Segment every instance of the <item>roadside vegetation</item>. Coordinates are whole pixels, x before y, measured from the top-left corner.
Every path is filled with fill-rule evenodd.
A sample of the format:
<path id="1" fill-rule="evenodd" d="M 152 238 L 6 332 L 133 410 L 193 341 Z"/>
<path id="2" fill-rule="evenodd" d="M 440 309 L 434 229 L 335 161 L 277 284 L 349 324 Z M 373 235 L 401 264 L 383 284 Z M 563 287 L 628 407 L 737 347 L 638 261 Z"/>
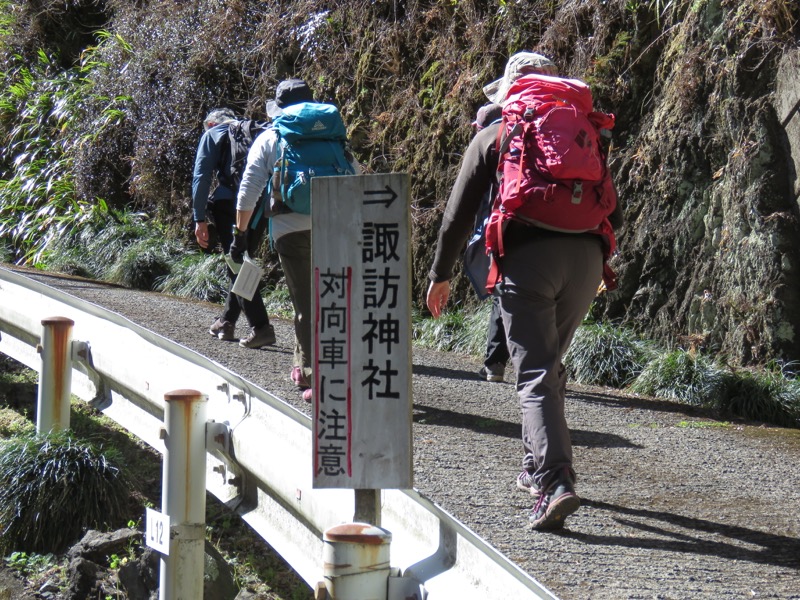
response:
<path id="1" fill-rule="evenodd" d="M 131 436 L 112 421 L 79 400 L 72 403 L 70 431 L 38 436 L 32 419 L 36 401 L 37 374 L 6 357 L 0 361 L 0 537 L 0 555 L 5 565 L 18 573 L 30 589 L 38 590 L 45 583 L 63 590 L 67 584 L 68 559 L 64 551 L 80 539 L 87 527 L 103 531 L 124 528 L 143 529 L 145 507 L 157 508 L 161 492 L 161 456 L 147 445 Z M 206 537 L 232 567 L 237 587 L 248 590 L 261 600 L 309 600 L 313 595 L 306 584 L 235 514 L 209 494 L 207 498 Z M 115 577 L 120 568 L 139 559 L 144 548 L 133 543 L 125 551 L 111 554 L 102 561 L 108 590 L 120 585 Z M 104 598 L 126 597 L 121 593 Z"/>
<path id="2" fill-rule="evenodd" d="M 410 172 L 412 251 L 412 299 L 422 310 L 426 281 L 443 208 L 472 130 L 474 112 L 485 100 L 480 86 L 499 77 L 509 54 L 527 47 L 552 56 L 566 76 L 582 78 L 592 86 L 596 108 L 616 114 L 611 166 L 631 220 L 620 233 L 622 252 L 613 259 L 621 278 L 620 288 L 598 304 L 598 312 L 660 340 L 699 329 L 737 365 L 763 364 L 776 357 L 796 359 L 793 329 L 798 321 L 790 293 L 796 256 L 790 233 L 796 230 L 788 174 L 773 167 L 787 158 L 780 118 L 772 107 L 781 57 L 796 46 L 800 4 L 787 0 L 745 0 L 741 2 L 675 1 L 478 0 L 403 2 L 350 1 L 265 3 L 249 0 L 227 3 L 205 0 L 192 3 L 76 0 L 0 1 L 0 71 L 6 84 L 0 92 L 0 238 L 11 261 L 41 266 L 53 241 L 91 224 L 98 228 L 123 212 L 145 215 L 148 226 L 191 247 L 190 178 L 203 115 L 216 106 L 229 106 L 244 117 L 261 118 L 278 81 L 291 75 L 306 78 L 319 99 L 339 104 L 356 155 L 367 173 Z M 467 279 L 458 273 L 453 280 L 453 298 L 472 305 Z M 729 253 L 728 232 L 740 232 L 748 240 Z M 693 308 L 690 301 L 707 291 L 713 302 Z M 280 276 L 276 261 L 268 261 L 271 287 Z M 146 250 L 156 272 L 165 259 Z M 192 268 L 197 257 L 168 256 Z M 663 126 L 676 135 L 661 136 Z"/>
<path id="3" fill-rule="evenodd" d="M 0 63 L 6 85 L 0 92 L 0 126 L 5 142 L 0 148 L 0 252 L 6 261 L 217 303 L 222 301 L 227 286 L 222 256 L 198 251 L 190 231 L 176 227 L 176 216 L 189 208 L 184 197 L 180 209 L 158 200 L 157 190 L 173 189 L 173 181 L 155 181 L 152 176 L 178 164 L 189 172 L 198 122 L 161 123 L 156 154 L 130 144 L 144 144 L 143 134 L 154 136 L 156 124 L 142 120 L 142 110 L 154 119 L 162 118 L 157 105 L 143 103 L 152 73 L 168 67 L 166 55 L 137 55 L 126 33 L 135 35 L 125 3 L 114 3 L 118 19 L 113 31 L 103 29 L 106 17 L 100 11 L 81 15 L 99 24 L 80 40 L 54 33 L 55 47 L 20 27 L 29 17 L 46 29 L 54 14 L 30 14 L 13 2 L 0 0 L 0 48 L 5 52 Z M 795 427 L 800 423 L 795 366 L 776 361 L 746 369 L 734 366 L 714 349 L 675 342 L 658 344 L 637 338 L 637 331 L 595 318 L 581 326 L 565 361 L 570 379 L 578 383 L 607 386 L 713 408 L 724 414 Z M 414 319 L 414 337 L 418 345 L 480 357 L 489 307 L 467 296 L 459 308 L 434 321 L 417 314 Z M 275 256 L 264 242 L 268 311 L 277 316 L 291 317 L 291 307 Z M 128 58 L 131 69 L 144 69 L 121 81 L 113 66 Z M 236 86 L 220 73 L 205 73 L 207 85 Z M 319 26 L 333 27 L 345 13 L 321 14 Z M 665 18 L 667 7 L 651 2 L 646 9 Z M 200 88 L 181 89 L 186 98 L 203 99 Z M 426 73 L 431 83 L 448 81 L 443 73 Z M 116 157 L 132 156 L 135 164 L 122 167 Z M 154 51 L 170 40 L 153 39 Z M 606 62 L 598 61 L 595 69 L 612 68 Z M 602 90 L 602 76 L 590 82 Z M 176 74 L 186 66 L 175 63 Z"/>

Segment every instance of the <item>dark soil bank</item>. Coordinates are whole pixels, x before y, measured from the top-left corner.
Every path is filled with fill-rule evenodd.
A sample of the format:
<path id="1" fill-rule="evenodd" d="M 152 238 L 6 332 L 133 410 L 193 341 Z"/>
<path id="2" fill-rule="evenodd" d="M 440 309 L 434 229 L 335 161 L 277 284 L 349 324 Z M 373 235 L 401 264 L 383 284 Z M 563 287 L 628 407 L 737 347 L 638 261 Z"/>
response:
<path id="1" fill-rule="evenodd" d="M 800 598 L 800 432 L 749 423 L 723 423 L 690 407 L 625 395 L 610 389 L 569 387 L 567 414 L 574 442 L 575 464 L 582 507 L 559 533 L 533 533 L 526 527 L 531 498 L 513 485 L 521 462 L 519 411 L 513 385 L 482 382 L 474 375 L 480 365 L 474 359 L 415 349 L 413 359 L 415 487 L 462 521 L 562 599 L 641 599 Z M 288 379 L 293 334 L 290 322 L 276 321 L 277 347 L 251 351 L 210 337 L 206 329 L 218 312 L 217 306 L 34 273 L 34 278 L 124 315 L 139 324 L 202 353 L 269 390 L 306 413 L 310 411 Z M 243 322 L 236 333 L 244 334 Z"/>

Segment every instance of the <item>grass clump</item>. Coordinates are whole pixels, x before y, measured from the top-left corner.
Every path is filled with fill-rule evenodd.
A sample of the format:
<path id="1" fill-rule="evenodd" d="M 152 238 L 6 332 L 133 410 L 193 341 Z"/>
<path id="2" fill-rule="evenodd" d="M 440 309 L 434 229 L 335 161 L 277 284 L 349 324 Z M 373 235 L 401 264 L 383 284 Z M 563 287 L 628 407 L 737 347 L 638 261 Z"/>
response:
<path id="1" fill-rule="evenodd" d="M 265 306 L 269 315 L 290 320 L 294 319 L 294 309 L 292 304 L 288 286 L 284 283 L 274 286 L 268 287 L 265 294 Z"/>
<path id="2" fill-rule="evenodd" d="M 794 427 L 800 426 L 800 380 L 790 366 L 773 362 L 761 371 L 743 370 L 730 373 L 727 379 L 726 393 L 713 406 L 724 414 L 736 415 L 748 419 L 760 420 L 783 426 Z"/>
<path id="3" fill-rule="evenodd" d="M 112 526 L 125 518 L 129 493 L 127 480 L 119 468 L 112 463 L 113 451 L 103 452 L 88 442 L 78 441 L 65 431 L 44 435 L 23 435 L 0 442 L 0 551 L 6 553 L 12 550 L 28 552 L 42 552 L 59 551 L 78 539 L 87 527 Z"/>
<path id="4" fill-rule="evenodd" d="M 710 409 L 723 416 L 754 420 L 787 427 L 800 427 L 800 380 L 790 366 L 772 362 L 761 369 L 749 369 L 735 370 L 719 365 L 703 355 L 683 350 L 674 350 L 656 356 L 630 385 L 629 391 L 673 400 Z"/>
<path id="5" fill-rule="evenodd" d="M 58 270 L 66 266 L 69 273 L 80 274 L 100 280 L 109 280 L 110 274 L 115 268 L 120 258 L 130 246 L 141 244 L 146 240 L 163 238 L 163 232 L 154 230 L 148 223 L 147 216 L 141 213 L 122 213 L 111 209 L 103 203 L 96 208 L 91 218 L 84 222 L 82 226 L 71 229 L 66 235 L 52 239 L 40 264 L 45 269 Z"/>
<path id="6" fill-rule="evenodd" d="M 471 356 L 482 356 L 486 348 L 488 321 L 491 310 L 491 302 L 484 302 L 476 311 L 453 310 L 444 312 L 439 319 L 424 318 L 418 313 L 412 314 L 413 340 L 419 346 L 440 351 L 454 352 Z"/>
<path id="7" fill-rule="evenodd" d="M 172 261 L 169 273 L 159 278 L 155 286 L 156 291 L 174 295 L 179 297 L 197 299 L 214 303 L 221 303 L 226 297 L 229 284 L 225 262 L 222 254 L 207 255 L 194 252 L 189 252 Z"/>
<path id="8" fill-rule="evenodd" d="M 564 357 L 564 362 L 570 380 L 587 385 L 599 385 L 622 388 L 632 381 L 641 373 L 648 362 L 655 354 L 655 350 L 651 345 L 637 339 L 631 331 L 608 323 L 599 322 L 583 325 L 577 329 L 571 345 Z"/>
<path id="9" fill-rule="evenodd" d="M 187 250 L 182 244 L 168 235 L 161 226 L 156 225 L 142 213 L 121 213 L 105 207 L 101 210 L 97 210 L 91 223 L 54 242 L 48 249 L 45 266 L 49 269 L 111 282 L 135 289 L 155 290 L 180 296 L 220 303 L 224 299 L 228 286 L 227 272 L 221 255 L 206 256 Z"/>
<path id="10" fill-rule="evenodd" d="M 113 265 L 106 274 L 106 280 L 135 289 L 153 290 L 161 279 L 170 273 L 172 261 L 184 251 L 176 242 L 150 235 L 133 243 L 122 249 Z"/>
<path id="11" fill-rule="evenodd" d="M 670 399 L 697 406 L 711 406 L 724 396 L 727 383 L 725 371 L 703 355 L 678 349 L 659 355 L 647 364 L 641 373 L 632 383 L 629 389 L 633 392 Z"/>

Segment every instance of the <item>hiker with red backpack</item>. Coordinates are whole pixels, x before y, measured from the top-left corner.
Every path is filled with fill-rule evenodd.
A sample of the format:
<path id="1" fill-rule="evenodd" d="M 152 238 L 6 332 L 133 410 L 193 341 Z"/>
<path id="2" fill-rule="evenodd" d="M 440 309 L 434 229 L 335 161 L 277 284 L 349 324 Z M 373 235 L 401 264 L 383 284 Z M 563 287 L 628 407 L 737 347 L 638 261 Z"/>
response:
<path id="1" fill-rule="evenodd" d="M 332 104 L 316 102 L 306 82 L 300 79 L 287 79 L 277 85 L 275 99 L 267 103 L 267 113 L 273 120 L 271 129 L 257 139 L 249 153 L 237 201 L 236 232 L 230 255 L 234 260 L 241 261 L 242 247 L 237 240 L 243 240 L 247 230 L 261 226 L 269 218 L 269 233 L 280 260 L 294 309 L 295 346 L 290 380 L 301 390 L 303 399 L 310 402 L 312 398 L 311 380 L 312 337 L 311 211 L 310 182 L 313 177 L 356 174 L 361 170 L 347 147 L 345 127 L 337 108 Z M 269 208 L 257 211 L 257 203 L 266 187 L 269 195 Z"/>
<path id="2" fill-rule="evenodd" d="M 606 163 L 600 129 L 613 127 L 613 116 L 592 112 L 589 88 L 577 80 L 559 78 L 554 63 L 540 54 L 522 51 L 509 58 L 503 77 L 483 87 L 488 100 L 503 105 L 503 120 L 477 133 L 468 147 L 445 210 L 430 276 L 427 304 L 434 318 L 440 316 L 449 296 L 449 283 L 457 257 L 467 238 L 484 191 L 493 185 L 498 191 L 487 227 L 486 247 L 492 261 L 486 289 L 498 296 L 522 411 L 523 468 L 515 484 L 532 495 L 535 502 L 529 521 L 532 529 L 544 531 L 562 528 L 565 519 L 579 509 L 580 501 L 576 493 L 571 442 L 565 416 L 566 372 L 561 360 L 587 312 L 602 279 L 612 288 L 615 281 L 605 262 L 615 247 L 613 228 L 621 226 L 621 212 Z"/>
<path id="3" fill-rule="evenodd" d="M 241 131 L 246 128 L 250 139 L 266 128 L 266 123 L 237 119 L 233 111 L 227 108 L 211 110 L 204 121 L 204 132 L 198 145 L 193 176 L 192 197 L 196 241 L 201 248 L 210 251 L 214 250 L 210 234 L 209 221 L 213 222 L 213 228 L 224 253 L 228 253 L 233 240 L 232 229 L 235 219 L 236 195 L 238 190 L 239 176 L 236 166 L 241 157 L 232 149 L 236 143 L 233 130 Z M 276 343 L 275 335 L 260 293 L 256 293 L 251 300 L 242 298 L 231 292 L 236 276 L 230 266 L 227 270 L 230 283 L 222 313 L 209 328 L 209 334 L 222 340 L 236 341 L 235 328 L 239 317 L 243 311 L 249 326 L 248 334 L 239 340 L 240 346 L 254 349 Z M 260 243 L 263 231 L 254 231 L 248 238 L 249 251 L 254 255 Z M 211 189 L 215 177 L 217 185 Z"/>

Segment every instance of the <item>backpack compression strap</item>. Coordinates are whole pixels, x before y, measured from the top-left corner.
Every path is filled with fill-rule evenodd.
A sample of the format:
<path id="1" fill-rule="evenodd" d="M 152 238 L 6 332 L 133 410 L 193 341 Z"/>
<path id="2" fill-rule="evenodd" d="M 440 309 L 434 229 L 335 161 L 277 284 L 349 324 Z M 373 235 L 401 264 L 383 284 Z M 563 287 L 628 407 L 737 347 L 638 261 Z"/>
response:
<path id="1" fill-rule="evenodd" d="M 504 255 L 503 230 L 505 224 L 509 217 L 498 210 L 493 210 L 486 227 L 486 239 L 487 253 L 490 257 L 490 266 L 485 289 L 491 294 L 502 279 L 500 260 Z M 599 234 L 603 242 L 603 267 L 602 280 L 606 290 L 611 291 L 618 287 L 618 279 L 616 274 L 607 262 L 617 251 L 615 232 L 608 219 L 604 218 L 600 225 L 594 230 L 585 233 Z"/>
<path id="2" fill-rule="evenodd" d="M 496 207 L 492 210 L 485 228 L 485 233 L 487 253 L 490 258 L 490 267 L 486 284 L 486 290 L 491 294 L 497 284 L 502 278 L 502 274 L 500 270 L 500 260 L 504 255 L 503 231 L 505 222 L 508 217 Z"/>

